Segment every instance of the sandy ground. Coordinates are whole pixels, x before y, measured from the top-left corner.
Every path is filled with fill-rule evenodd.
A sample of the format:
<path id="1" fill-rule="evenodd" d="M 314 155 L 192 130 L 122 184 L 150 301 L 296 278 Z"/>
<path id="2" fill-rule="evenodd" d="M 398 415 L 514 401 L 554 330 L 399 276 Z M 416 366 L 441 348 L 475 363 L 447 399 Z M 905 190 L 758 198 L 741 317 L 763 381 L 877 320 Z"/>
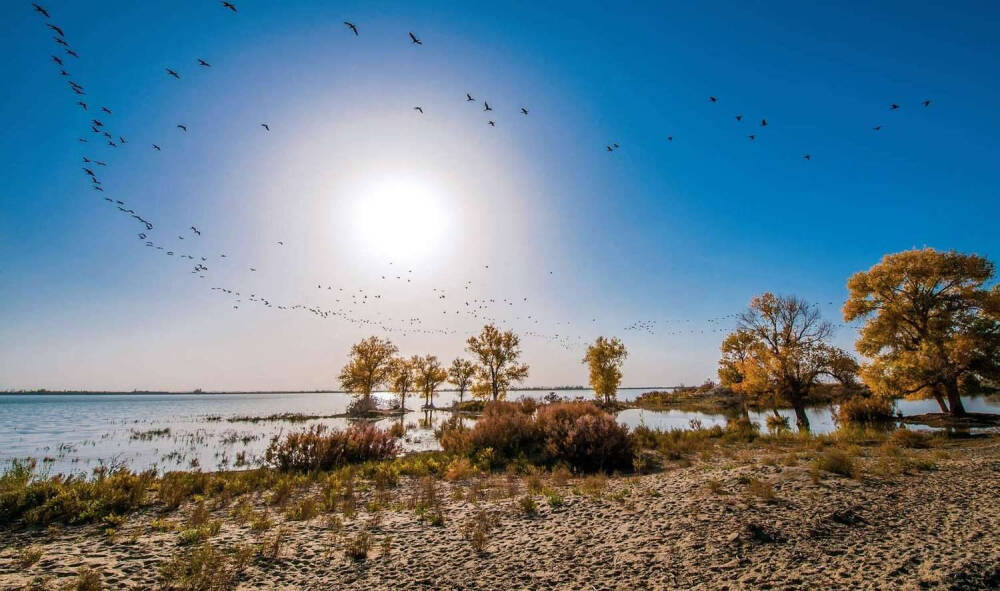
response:
<path id="1" fill-rule="evenodd" d="M 1000 439 L 994 438 L 970 444 L 915 452 L 935 461 L 937 468 L 906 475 L 880 476 L 868 474 L 858 480 L 827 474 L 815 483 L 806 461 L 790 466 L 772 463 L 775 451 L 755 450 L 740 458 L 718 458 L 654 475 L 609 479 L 603 492 L 587 494 L 576 479 L 561 489 L 566 504 L 554 508 L 538 493 L 538 514 L 529 518 L 518 507 L 525 486 L 512 498 L 506 477 L 496 475 L 486 501 L 454 499 L 453 488 L 468 492 L 469 482 L 442 483 L 444 526 L 426 524 L 404 506 L 418 482 L 406 479 L 394 492 L 398 505 L 374 515 L 362 509 L 337 532 L 325 514 L 306 522 L 284 522 L 277 511 L 271 510 L 288 538 L 277 558 L 256 558 L 240 578 L 239 589 L 567 589 L 1000 589 Z M 181 522 L 190 506 L 165 515 L 153 510 L 131 516 L 113 540 L 103 535 L 101 526 L 86 526 L 0 532 L 0 589 L 19 589 L 37 575 L 53 575 L 52 589 L 69 580 L 82 564 L 100 569 L 106 589 L 156 589 L 160 564 L 178 551 L 176 532 L 153 532 L 148 523 L 157 516 Z M 213 513 L 225 523 L 212 542 L 222 546 L 273 539 L 276 529 L 258 533 L 228 517 L 229 509 L 219 508 Z M 483 552 L 476 552 L 462 531 L 472 515 L 483 508 L 498 518 Z M 351 560 L 343 552 L 343 539 L 365 527 L 376 541 L 366 560 Z M 16 550 L 30 544 L 41 545 L 42 559 L 25 570 L 15 565 Z M 749 477 L 772 484 L 776 499 L 768 500 L 749 492 Z M 391 550 L 385 555 L 381 541 L 391 535 Z M 710 479 L 722 484 L 718 491 L 709 490 Z"/>

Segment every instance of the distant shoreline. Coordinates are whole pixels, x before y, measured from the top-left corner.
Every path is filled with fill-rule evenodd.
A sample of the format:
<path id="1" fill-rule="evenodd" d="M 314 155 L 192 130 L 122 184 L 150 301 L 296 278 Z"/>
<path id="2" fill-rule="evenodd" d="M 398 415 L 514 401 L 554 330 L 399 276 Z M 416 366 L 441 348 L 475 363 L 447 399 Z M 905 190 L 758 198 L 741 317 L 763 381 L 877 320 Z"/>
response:
<path id="1" fill-rule="evenodd" d="M 0 392 L 0 395 L 223 395 L 246 394 L 348 394 L 348 392 L 340 390 L 270 390 L 248 391 L 165 391 L 140 390 L 130 391 L 103 391 L 81 390 L 16 390 Z M 559 387 L 527 387 L 508 390 L 511 392 L 530 392 L 547 391 L 556 392 L 590 390 L 590 388 L 583 386 L 563 386 Z M 639 386 L 635 387 L 622 387 L 618 390 L 664 390 L 677 388 L 675 386 Z M 456 392 L 456 389 L 441 389 L 436 392 Z"/>

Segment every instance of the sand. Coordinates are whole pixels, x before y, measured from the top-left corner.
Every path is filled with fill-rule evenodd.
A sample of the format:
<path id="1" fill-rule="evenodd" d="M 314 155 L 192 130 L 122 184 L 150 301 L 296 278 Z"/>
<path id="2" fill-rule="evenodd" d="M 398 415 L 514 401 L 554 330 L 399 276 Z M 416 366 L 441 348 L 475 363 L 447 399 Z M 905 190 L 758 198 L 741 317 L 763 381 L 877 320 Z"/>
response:
<path id="1" fill-rule="evenodd" d="M 910 452 L 934 462 L 937 468 L 900 475 L 866 474 L 858 479 L 824 473 L 816 483 L 806 461 L 789 466 L 773 462 L 775 451 L 750 450 L 734 458 L 719 457 L 652 475 L 609 478 L 605 489 L 588 494 L 577 479 L 560 490 L 565 504 L 554 507 L 539 493 L 537 515 L 525 516 L 517 500 L 525 494 L 524 481 L 513 498 L 505 475 L 492 477 L 491 499 L 476 502 L 453 498 L 453 488 L 467 494 L 469 482 L 440 483 L 445 525 L 429 525 L 404 506 L 419 482 L 406 478 L 395 491 L 398 507 L 380 511 L 377 518 L 363 508 L 336 533 L 324 514 L 307 522 L 286 520 L 276 511 L 271 512 L 288 537 L 277 558 L 256 558 L 239 579 L 239 589 L 545 589 L 590 590 L 639 589 L 1000 589 L 1000 440 L 994 437 L 941 449 Z M 181 521 L 191 505 L 168 514 L 152 509 L 130 516 L 113 540 L 102 534 L 103 527 L 94 525 L 0 532 L 0 589 L 19 589 L 37 575 L 53 575 L 52 589 L 71 578 L 82 564 L 100 569 L 106 589 L 157 589 L 159 566 L 178 550 L 176 532 L 153 532 L 148 523 L 156 517 Z M 213 512 L 225 524 L 211 542 L 222 546 L 273 539 L 276 529 L 258 533 L 234 522 L 226 507 Z M 462 529 L 478 510 L 486 510 L 498 520 L 482 552 L 475 551 Z M 350 560 L 343 551 L 343 536 L 352 537 L 362 526 L 372 533 L 375 542 L 366 560 Z M 42 560 L 22 571 L 15 563 L 17 549 L 32 544 L 42 547 Z M 750 478 L 772 485 L 775 499 L 769 500 L 748 491 Z M 391 535 L 391 551 L 386 555 L 380 541 Z M 718 491 L 709 490 L 711 480 L 718 481 Z M 359 495 L 370 501 L 371 490 Z"/>

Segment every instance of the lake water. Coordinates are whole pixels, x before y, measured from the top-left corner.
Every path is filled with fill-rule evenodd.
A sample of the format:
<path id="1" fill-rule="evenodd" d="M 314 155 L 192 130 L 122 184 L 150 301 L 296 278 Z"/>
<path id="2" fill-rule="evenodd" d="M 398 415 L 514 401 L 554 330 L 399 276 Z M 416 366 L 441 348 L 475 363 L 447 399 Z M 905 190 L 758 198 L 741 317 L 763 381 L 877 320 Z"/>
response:
<path id="1" fill-rule="evenodd" d="M 161 471 L 196 468 L 207 470 L 234 468 L 254 462 L 275 435 L 319 424 L 342 428 L 349 424 L 343 418 L 319 419 L 295 423 L 285 421 L 231 422 L 234 417 L 262 417 L 282 413 L 300 413 L 310 415 L 331 415 L 344 413 L 351 398 L 343 393 L 309 393 L 253 394 L 88 394 L 0 395 L 0 467 L 14 458 L 35 458 L 48 473 L 87 473 L 100 464 L 124 463 L 136 470 L 155 468 Z M 688 428 L 693 419 L 705 426 L 725 425 L 726 415 L 681 411 L 650 411 L 631 409 L 619 413 L 618 421 L 631 427 L 642 425 L 658 429 Z M 438 448 L 432 430 L 450 413 L 417 410 L 406 414 L 403 420 L 409 426 L 403 446 L 410 451 Z M 813 432 L 822 433 L 835 429 L 831 407 L 808 409 Z M 907 416 L 938 411 L 934 400 L 897 401 L 897 409 Z M 1000 413 L 1000 397 L 965 398 L 967 411 Z M 561 397 L 593 399 L 591 390 L 557 391 Z M 511 391 L 511 400 L 522 396 L 541 399 L 548 391 Z M 436 395 L 437 406 L 449 406 L 457 394 L 445 391 Z M 622 389 L 618 398 L 630 401 L 647 389 Z M 751 413 L 751 418 L 763 427 L 767 413 Z M 407 399 L 407 408 L 419 408 L 421 400 L 415 397 Z M 378 423 L 383 428 L 399 418 L 386 418 Z M 791 410 L 781 410 L 782 414 L 794 421 Z M 386 393 L 379 393 L 381 399 L 392 397 Z"/>

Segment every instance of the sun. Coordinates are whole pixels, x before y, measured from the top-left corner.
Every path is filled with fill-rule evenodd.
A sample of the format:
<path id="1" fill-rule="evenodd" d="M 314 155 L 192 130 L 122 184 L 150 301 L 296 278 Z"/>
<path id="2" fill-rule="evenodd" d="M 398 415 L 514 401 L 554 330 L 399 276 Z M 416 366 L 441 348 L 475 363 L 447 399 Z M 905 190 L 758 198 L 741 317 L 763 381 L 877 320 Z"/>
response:
<path id="1" fill-rule="evenodd" d="M 405 260 L 417 260 L 433 255 L 444 242 L 446 230 L 449 224 L 450 214 L 441 191 L 426 180 L 412 177 L 380 178 L 358 192 L 355 209 L 354 228 L 357 237 L 370 254 Z"/>

